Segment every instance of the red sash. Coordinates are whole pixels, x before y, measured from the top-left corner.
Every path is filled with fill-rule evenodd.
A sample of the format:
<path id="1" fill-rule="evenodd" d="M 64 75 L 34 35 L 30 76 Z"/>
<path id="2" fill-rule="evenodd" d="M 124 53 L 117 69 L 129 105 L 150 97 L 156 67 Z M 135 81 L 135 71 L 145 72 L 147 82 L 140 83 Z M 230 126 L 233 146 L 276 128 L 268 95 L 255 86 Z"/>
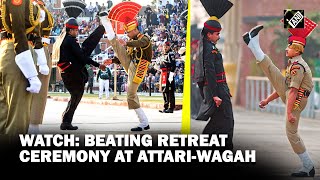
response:
<path id="1" fill-rule="evenodd" d="M 161 84 L 162 86 L 166 86 L 167 81 L 168 77 L 168 72 L 166 68 L 163 68 L 162 70 L 161 77 L 162 75 L 162 80 Z"/>

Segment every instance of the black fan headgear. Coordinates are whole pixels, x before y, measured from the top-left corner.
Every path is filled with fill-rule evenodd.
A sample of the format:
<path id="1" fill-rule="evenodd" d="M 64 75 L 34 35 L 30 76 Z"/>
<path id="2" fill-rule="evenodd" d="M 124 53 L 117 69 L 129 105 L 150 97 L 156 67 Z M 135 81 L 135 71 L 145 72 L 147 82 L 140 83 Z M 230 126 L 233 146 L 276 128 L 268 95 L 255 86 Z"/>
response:
<path id="1" fill-rule="evenodd" d="M 220 23 L 219 20 L 233 5 L 230 1 L 226 0 L 200 0 L 202 4 L 206 10 L 210 17 L 204 24 L 204 29 L 208 29 L 208 30 L 216 32 L 220 32 L 222 28 Z"/>
<path id="2" fill-rule="evenodd" d="M 66 12 L 69 17 L 77 18 L 83 11 L 84 13 L 85 6 L 86 8 L 86 3 L 84 1 L 78 0 L 66 0 L 62 2 L 64 6 Z"/>

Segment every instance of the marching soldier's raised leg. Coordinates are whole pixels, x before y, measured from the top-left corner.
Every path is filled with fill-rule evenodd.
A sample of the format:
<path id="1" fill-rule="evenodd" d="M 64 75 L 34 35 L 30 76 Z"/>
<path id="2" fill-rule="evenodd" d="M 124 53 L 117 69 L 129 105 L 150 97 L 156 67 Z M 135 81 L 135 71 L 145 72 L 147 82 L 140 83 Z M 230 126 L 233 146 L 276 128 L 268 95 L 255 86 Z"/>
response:
<path id="1" fill-rule="evenodd" d="M 286 101 L 285 94 L 288 88 L 286 86 L 285 82 L 285 78 L 281 73 L 279 69 L 275 66 L 270 58 L 266 55 L 264 53 L 260 47 L 259 38 L 259 31 L 263 29 L 263 25 L 259 25 L 255 27 L 251 30 L 251 31 L 244 34 L 243 38 L 245 42 L 248 46 L 255 57 L 257 61 L 257 63 L 261 69 L 268 78 L 282 100 L 284 102 Z"/>

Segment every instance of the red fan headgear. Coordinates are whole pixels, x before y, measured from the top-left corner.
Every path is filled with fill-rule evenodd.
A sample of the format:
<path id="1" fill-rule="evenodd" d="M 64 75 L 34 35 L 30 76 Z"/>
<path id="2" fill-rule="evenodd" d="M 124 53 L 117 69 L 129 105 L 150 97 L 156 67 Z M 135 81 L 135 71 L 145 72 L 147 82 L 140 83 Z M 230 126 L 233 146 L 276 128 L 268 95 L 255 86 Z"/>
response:
<path id="1" fill-rule="evenodd" d="M 311 20 L 306 17 L 304 17 L 304 28 L 288 28 L 288 30 L 291 34 L 288 38 L 288 44 L 293 48 L 303 53 L 305 45 L 306 45 L 306 39 L 317 26 L 317 24 Z M 283 18 L 281 21 L 283 22 Z"/>
<path id="2" fill-rule="evenodd" d="M 118 4 L 113 7 L 112 8 L 109 13 L 108 18 L 115 21 L 123 22 L 124 24 L 124 30 L 127 32 L 129 32 L 137 28 L 138 24 L 136 17 L 138 14 L 142 6 L 134 2 L 126 1 L 127 2 L 122 2 Z"/>

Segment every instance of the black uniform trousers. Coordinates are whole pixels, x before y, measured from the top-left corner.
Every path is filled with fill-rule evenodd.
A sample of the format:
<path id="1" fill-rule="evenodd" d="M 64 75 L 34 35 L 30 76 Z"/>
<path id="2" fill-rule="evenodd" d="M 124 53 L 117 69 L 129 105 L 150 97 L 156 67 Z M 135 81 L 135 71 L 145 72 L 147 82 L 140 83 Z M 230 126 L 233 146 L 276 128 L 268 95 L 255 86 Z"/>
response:
<path id="1" fill-rule="evenodd" d="M 169 83 L 169 80 L 167 80 L 166 86 L 163 92 L 164 105 L 164 109 L 166 110 L 168 109 L 173 111 L 175 108 L 175 93 L 174 95 L 175 89 L 175 83 L 173 79 L 172 83 Z"/>
<path id="2" fill-rule="evenodd" d="M 85 84 L 87 82 L 88 78 L 87 69 L 86 71 L 85 67 L 81 70 L 74 70 L 62 73 L 61 74 L 64 84 L 66 88 L 69 92 L 71 96 L 66 109 L 63 114 L 62 121 L 64 123 L 70 123 L 72 122 L 75 111 L 81 100 L 84 92 Z"/>
<path id="3" fill-rule="evenodd" d="M 221 98 L 222 102 L 220 106 L 216 108 L 209 121 L 205 127 L 203 131 L 203 134 L 211 134 L 209 135 L 218 134 L 227 134 L 228 136 L 225 149 L 229 149 L 232 150 L 233 148 L 233 140 L 232 142 L 233 137 L 234 123 L 233 111 L 230 96 L 230 94 L 226 92 L 222 92 L 225 90 L 221 87 L 219 94 L 219 98 Z M 204 91 L 206 91 L 206 87 L 204 87 Z"/>

